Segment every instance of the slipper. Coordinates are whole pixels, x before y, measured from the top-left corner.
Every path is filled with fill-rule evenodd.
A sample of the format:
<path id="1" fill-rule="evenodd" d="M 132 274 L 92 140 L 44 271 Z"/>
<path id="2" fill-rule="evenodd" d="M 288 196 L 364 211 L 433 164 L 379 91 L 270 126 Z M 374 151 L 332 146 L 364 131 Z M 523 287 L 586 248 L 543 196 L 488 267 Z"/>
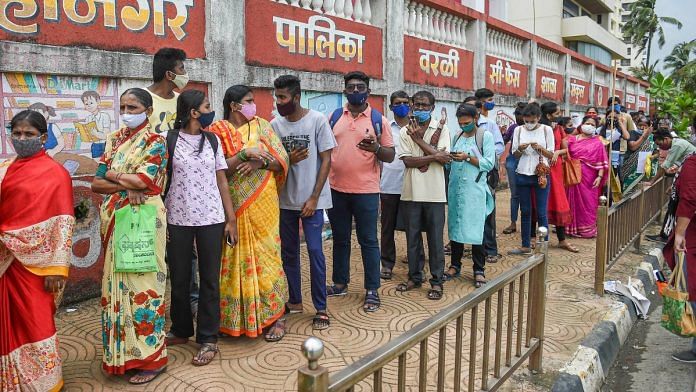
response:
<path id="1" fill-rule="evenodd" d="M 516 227 L 510 226 L 503 230 L 503 234 L 509 235 L 517 232 Z"/>
<path id="2" fill-rule="evenodd" d="M 139 385 L 146 384 L 152 381 L 156 378 L 166 370 L 166 366 L 156 370 L 142 370 L 137 372 L 136 374 L 129 378 L 128 382 L 133 385 Z M 137 377 L 145 377 L 145 380 L 141 381 L 133 381 Z"/>
<path id="3" fill-rule="evenodd" d="M 443 275 L 443 281 L 448 281 L 452 280 L 461 276 L 461 271 L 456 271 L 453 273 L 448 272 L 455 269 L 450 267 L 447 272 L 444 272 Z"/>
<path id="4" fill-rule="evenodd" d="M 380 277 L 381 279 L 386 280 L 391 280 L 393 276 L 393 273 L 391 269 L 385 268 L 383 267 L 381 270 Z"/>
<path id="5" fill-rule="evenodd" d="M 330 320 L 328 314 L 324 311 L 317 311 L 316 315 L 314 317 L 312 322 L 313 328 L 313 330 L 323 330 L 329 328 L 330 324 Z"/>
<path id="6" fill-rule="evenodd" d="M 364 312 L 374 312 L 378 310 L 381 305 L 381 302 L 379 297 L 377 291 L 373 290 L 367 290 L 363 307 Z"/>
<path id="7" fill-rule="evenodd" d="M 328 297 L 339 296 L 343 296 L 347 295 L 347 285 L 341 288 L 334 284 L 335 285 L 327 286 L 327 295 Z"/>
<path id="8" fill-rule="evenodd" d="M 295 304 L 287 303 L 286 304 L 287 313 L 292 314 L 304 313 L 303 312 L 303 307 L 302 303 Z"/>
<path id="9" fill-rule="evenodd" d="M 474 284 L 476 288 L 479 288 L 486 284 L 487 282 L 484 275 L 476 275 L 475 278 L 475 284 Z"/>
<path id="10" fill-rule="evenodd" d="M 442 299 L 443 294 L 443 290 L 442 286 L 436 285 L 435 285 L 428 291 L 427 298 L 431 300 L 438 300 Z"/>
<path id="11" fill-rule="evenodd" d="M 568 243 L 564 244 L 566 245 L 558 245 L 558 248 L 566 250 L 573 253 L 579 253 L 580 251 L 579 249 L 575 247 L 572 244 Z"/>
<path id="12" fill-rule="evenodd" d="M 486 257 L 485 262 L 489 264 L 491 264 L 496 263 L 502 259 L 502 255 L 490 255 Z"/>
<path id="13" fill-rule="evenodd" d="M 283 339 L 286 333 L 285 324 L 286 321 L 285 318 L 280 318 L 272 325 L 266 333 L 264 337 L 267 342 L 277 342 Z"/>
<path id="14" fill-rule="evenodd" d="M 196 356 L 192 360 L 192 364 L 195 366 L 204 366 L 209 364 L 215 357 L 215 355 L 220 351 L 216 343 L 203 343 L 200 348 Z M 211 357 L 206 355 L 210 353 L 214 354 Z"/>
<path id="15" fill-rule="evenodd" d="M 399 292 L 406 292 L 414 289 L 422 287 L 422 283 L 417 283 L 410 280 L 406 281 L 408 282 L 397 284 L 396 290 Z"/>

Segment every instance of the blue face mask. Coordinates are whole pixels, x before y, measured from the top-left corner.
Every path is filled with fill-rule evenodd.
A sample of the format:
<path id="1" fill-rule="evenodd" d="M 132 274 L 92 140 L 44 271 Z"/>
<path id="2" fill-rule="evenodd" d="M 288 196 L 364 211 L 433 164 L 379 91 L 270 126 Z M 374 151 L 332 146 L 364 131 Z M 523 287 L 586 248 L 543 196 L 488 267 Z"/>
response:
<path id="1" fill-rule="evenodd" d="M 621 105 L 619 104 L 615 104 L 614 107 L 615 111 L 620 113 L 621 111 Z"/>
<path id="2" fill-rule="evenodd" d="M 461 125 L 460 123 L 460 128 L 463 132 L 468 133 L 472 132 L 474 130 L 475 126 L 476 125 L 472 122 L 465 125 Z"/>
<path id="3" fill-rule="evenodd" d="M 484 103 L 484 108 L 488 111 L 492 110 L 495 106 L 495 102 L 492 101 L 488 101 Z"/>
<path id="4" fill-rule="evenodd" d="M 366 92 L 361 93 L 359 92 L 354 92 L 356 93 L 347 94 L 346 96 L 348 101 L 351 105 L 361 105 L 365 103 L 369 94 Z"/>
<path id="5" fill-rule="evenodd" d="M 418 122 L 420 123 L 424 123 L 428 121 L 431 117 L 431 112 L 429 111 L 422 110 L 420 111 L 413 111 L 413 114 Z"/>
<path id="6" fill-rule="evenodd" d="M 404 103 L 392 106 L 391 109 L 396 117 L 398 117 L 403 118 L 407 116 L 410 110 L 409 105 Z"/>
<path id="7" fill-rule="evenodd" d="M 201 113 L 201 115 L 198 119 L 199 122 L 201 126 L 201 128 L 206 128 L 212 124 L 214 120 L 215 116 L 215 111 L 212 111 L 208 113 Z"/>

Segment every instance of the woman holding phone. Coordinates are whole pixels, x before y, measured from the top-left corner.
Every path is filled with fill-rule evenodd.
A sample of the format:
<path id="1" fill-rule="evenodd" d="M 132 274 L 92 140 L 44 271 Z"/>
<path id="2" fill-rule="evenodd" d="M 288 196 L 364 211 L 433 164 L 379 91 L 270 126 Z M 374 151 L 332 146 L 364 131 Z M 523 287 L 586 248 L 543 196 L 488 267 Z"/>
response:
<path id="1" fill-rule="evenodd" d="M 210 109 L 210 103 L 203 92 L 196 90 L 187 90 L 180 94 L 177 103 L 177 118 L 174 129 L 166 134 L 171 163 L 169 167 L 170 183 L 165 190 L 168 230 L 167 252 L 171 283 L 173 288 L 171 295 L 171 327 L 167 337 L 167 345 L 185 344 L 194 333 L 194 324 L 190 304 L 191 256 L 195 244 L 197 249 L 200 284 L 200 293 L 196 324 L 196 340 L 201 346 L 192 363 L 197 366 L 209 365 L 218 351 L 217 343 L 220 320 L 220 296 L 219 283 L 223 238 L 232 246 L 236 244 L 237 231 L 235 214 L 225 173 L 228 167 L 223 154 L 220 141 L 214 134 L 201 130 L 211 125 L 216 113 Z"/>

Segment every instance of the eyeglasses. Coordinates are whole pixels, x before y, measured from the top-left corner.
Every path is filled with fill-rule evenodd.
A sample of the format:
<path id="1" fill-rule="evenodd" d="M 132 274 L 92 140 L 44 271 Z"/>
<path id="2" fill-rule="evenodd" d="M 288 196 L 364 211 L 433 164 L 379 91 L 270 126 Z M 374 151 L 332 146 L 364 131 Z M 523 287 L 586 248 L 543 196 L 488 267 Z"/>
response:
<path id="1" fill-rule="evenodd" d="M 355 84 L 347 84 L 344 89 L 348 92 L 352 92 L 357 90 L 359 92 L 363 92 L 367 91 L 367 85 L 363 83 L 359 83 Z"/>

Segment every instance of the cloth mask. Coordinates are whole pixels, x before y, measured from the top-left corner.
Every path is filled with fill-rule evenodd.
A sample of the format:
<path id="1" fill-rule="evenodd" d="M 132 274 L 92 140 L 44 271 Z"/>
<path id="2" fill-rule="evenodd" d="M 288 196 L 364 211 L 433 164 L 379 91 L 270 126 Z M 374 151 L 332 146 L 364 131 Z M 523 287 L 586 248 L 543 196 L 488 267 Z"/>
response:
<path id="1" fill-rule="evenodd" d="M 364 104 L 367 100 L 368 94 L 367 92 L 357 92 L 349 94 L 346 95 L 348 102 L 352 105 L 360 105 Z"/>
<path id="2" fill-rule="evenodd" d="M 176 75 L 174 79 L 172 81 L 177 87 L 177 88 L 181 90 L 182 89 L 187 85 L 189 81 L 189 77 L 188 74 L 174 74 Z"/>
<path id="3" fill-rule="evenodd" d="M 484 103 L 484 108 L 488 111 L 492 110 L 495 106 L 495 102 L 492 101 L 488 101 Z"/>
<path id="4" fill-rule="evenodd" d="M 392 106 L 392 110 L 395 116 L 398 117 L 403 118 L 407 116 L 410 110 L 408 104 L 403 103 L 405 104 L 400 104 Z"/>
<path id="5" fill-rule="evenodd" d="M 581 126 L 581 130 L 584 134 L 588 135 L 592 135 L 595 134 L 596 130 L 597 129 L 593 126 L 588 124 L 584 124 Z"/>
<path id="6" fill-rule="evenodd" d="M 143 112 L 138 114 L 129 114 L 127 113 L 121 114 L 121 122 L 129 128 L 132 129 L 138 128 L 141 125 L 147 120 L 147 112 Z"/>
<path id="7" fill-rule="evenodd" d="M 276 104 L 276 108 L 279 114 L 280 115 L 284 117 L 290 115 L 295 112 L 297 104 L 291 99 L 290 101 L 284 104 Z"/>
<path id="8" fill-rule="evenodd" d="M 575 128 L 571 127 L 566 127 L 565 130 L 566 133 L 569 134 L 574 132 L 575 130 Z"/>
<path id="9" fill-rule="evenodd" d="M 215 116 L 215 111 L 212 111 L 208 113 L 201 113 L 201 115 L 198 119 L 199 122 L 201 126 L 201 128 L 207 128 L 213 123 Z"/>
<path id="10" fill-rule="evenodd" d="M 460 125 L 460 128 L 463 132 L 468 133 L 472 132 L 475 129 L 474 124 L 473 122 L 465 125 Z"/>
<path id="11" fill-rule="evenodd" d="M 420 111 L 413 111 L 413 114 L 416 119 L 419 123 L 424 123 L 428 121 L 431 117 L 431 111 L 422 110 Z"/>
<path id="12" fill-rule="evenodd" d="M 246 104 L 242 104 L 242 106 L 240 110 L 241 114 L 248 120 L 250 121 L 251 120 L 255 117 L 257 108 L 255 103 L 251 102 L 253 103 Z"/>
<path id="13" fill-rule="evenodd" d="M 36 137 L 32 138 L 24 139 L 19 139 L 11 138 L 12 144 L 19 158 L 24 158 L 32 156 L 40 152 L 43 147 L 43 143 L 40 137 Z"/>

